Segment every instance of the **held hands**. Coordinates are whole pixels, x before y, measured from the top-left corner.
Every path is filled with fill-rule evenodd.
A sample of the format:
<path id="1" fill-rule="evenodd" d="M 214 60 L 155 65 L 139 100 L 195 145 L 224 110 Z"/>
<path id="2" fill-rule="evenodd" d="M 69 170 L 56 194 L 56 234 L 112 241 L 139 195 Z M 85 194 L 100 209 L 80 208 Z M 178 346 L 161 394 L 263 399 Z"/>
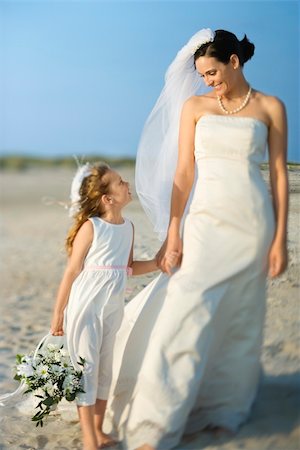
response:
<path id="1" fill-rule="evenodd" d="M 62 336 L 64 335 L 63 326 L 63 318 L 64 318 L 63 314 L 54 314 L 51 325 L 50 333 L 54 336 Z"/>
<path id="2" fill-rule="evenodd" d="M 177 267 L 175 266 L 180 266 L 182 257 L 182 241 L 179 235 L 172 238 L 168 237 L 156 255 L 156 261 L 158 266 L 163 272 L 169 275 L 173 274 L 172 273 L 172 268 Z"/>
<path id="3" fill-rule="evenodd" d="M 285 270 L 287 266 L 288 257 L 287 254 L 287 249 L 285 244 L 283 243 L 278 242 L 274 241 L 271 247 L 269 254 L 269 274 L 268 272 L 269 277 L 274 278 L 282 274 Z"/>

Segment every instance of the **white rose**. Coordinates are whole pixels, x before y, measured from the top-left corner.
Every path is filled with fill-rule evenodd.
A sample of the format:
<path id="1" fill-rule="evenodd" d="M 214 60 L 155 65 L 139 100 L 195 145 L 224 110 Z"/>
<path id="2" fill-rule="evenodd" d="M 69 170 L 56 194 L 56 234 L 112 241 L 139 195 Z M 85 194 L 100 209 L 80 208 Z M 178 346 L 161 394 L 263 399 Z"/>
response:
<path id="1" fill-rule="evenodd" d="M 54 375 L 60 375 L 62 373 L 63 369 L 60 365 L 54 364 L 51 366 L 51 370 Z"/>
<path id="2" fill-rule="evenodd" d="M 53 396 L 55 391 L 55 385 L 54 385 L 50 382 L 49 381 L 46 385 L 45 383 L 44 390 L 46 390 L 49 396 Z"/>
<path id="3" fill-rule="evenodd" d="M 33 367 L 29 364 L 23 363 L 17 366 L 17 373 L 18 375 L 28 377 L 33 376 L 34 372 Z"/>
<path id="4" fill-rule="evenodd" d="M 73 391 L 74 384 L 73 383 L 73 376 L 71 375 L 67 375 L 63 383 L 63 388 L 64 394 L 69 393 Z"/>
<path id="5" fill-rule="evenodd" d="M 31 365 L 32 367 L 33 363 L 33 356 L 29 355 L 25 355 L 23 359 L 23 361 L 27 364 Z"/>
<path id="6" fill-rule="evenodd" d="M 68 355 L 68 353 L 66 349 L 62 348 L 61 350 L 60 348 L 60 353 L 62 356 L 63 357 L 67 357 Z"/>
<path id="7" fill-rule="evenodd" d="M 63 388 L 66 388 L 70 386 L 71 384 L 72 386 L 73 378 L 71 375 L 67 375 L 65 378 L 64 382 L 63 383 Z"/>
<path id="8" fill-rule="evenodd" d="M 62 356 L 60 352 L 56 352 L 54 355 L 54 360 L 57 362 L 61 362 L 62 360 Z"/>

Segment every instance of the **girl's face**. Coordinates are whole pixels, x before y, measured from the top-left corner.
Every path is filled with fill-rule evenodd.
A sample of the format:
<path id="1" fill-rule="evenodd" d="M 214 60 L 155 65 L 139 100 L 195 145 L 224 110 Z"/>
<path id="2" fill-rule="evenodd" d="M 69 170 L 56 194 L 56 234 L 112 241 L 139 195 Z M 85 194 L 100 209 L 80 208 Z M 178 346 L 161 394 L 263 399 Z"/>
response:
<path id="1" fill-rule="evenodd" d="M 112 205 L 118 206 L 118 207 L 122 208 L 132 200 L 129 183 L 123 180 L 121 176 L 115 171 L 111 170 L 110 172 L 109 195 L 112 201 Z"/>
<path id="2" fill-rule="evenodd" d="M 237 55 L 232 55 L 230 60 L 228 64 L 220 63 L 216 58 L 212 57 L 202 56 L 197 59 L 195 63 L 196 69 L 203 78 L 206 85 L 213 88 L 217 96 L 221 96 L 229 93 L 235 84 L 238 70 L 236 70 L 239 66 L 239 61 Z"/>

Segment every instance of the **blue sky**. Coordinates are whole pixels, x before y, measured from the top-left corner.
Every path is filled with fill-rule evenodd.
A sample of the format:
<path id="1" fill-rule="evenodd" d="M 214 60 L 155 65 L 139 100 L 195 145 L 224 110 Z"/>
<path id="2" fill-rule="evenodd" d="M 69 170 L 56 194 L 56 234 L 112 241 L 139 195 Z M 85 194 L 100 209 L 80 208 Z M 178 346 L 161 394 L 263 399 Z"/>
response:
<path id="1" fill-rule="evenodd" d="M 164 73 L 177 52 L 195 32 L 204 27 L 228 29 L 242 39 L 244 32 L 256 46 L 255 56 L 245 66 L 245 76 L 254 88 L 281 98 L 286 103 L 289 121 L 289 160 L 300 161 L 299 128 L 299 1 L 93 1 L 28 1 L 0 0 L 0 153 L 5 154 L 24 154 L 44 156 L 84 155 L 95 154 L 114 156 L 135 156 L 140 134 L 145 120 L 162 88 Z"/>

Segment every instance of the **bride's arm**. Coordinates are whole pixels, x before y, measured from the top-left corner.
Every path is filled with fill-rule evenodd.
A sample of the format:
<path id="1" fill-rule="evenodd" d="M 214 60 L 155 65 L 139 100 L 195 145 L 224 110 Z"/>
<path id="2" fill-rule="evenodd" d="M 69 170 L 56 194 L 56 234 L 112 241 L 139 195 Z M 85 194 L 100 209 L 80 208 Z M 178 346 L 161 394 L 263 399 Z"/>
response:
<path id="1" fill-rule="evenodd" d="M 194 180 L 194 168 L 195 164 L 194 157 L 195 112 L 195 101 L 193 97 L 186 101 L 183 107 L 181 115 L 180 123 L 178 147 L 178 160 L 173 185 L 171 200 L 170 222 L 169 223 L 168 234 L 164 254 L 161 261 L 161 269 L 171 275 L 171 266 L 168 256 L 174 252 L 178 253 L 177 264 L 180 262 L 182 254 L 182 242 L 180 236 L 180 224 L 184 211 Z"/>
<path id="2" fill-rule="evenodd" d="M 273 201 L 276 224 L 275 232 L 269 255 L 269 276 L 274 277 L 278 276 L 286 269 L 287 263 L 287 227 L 288 205 L 288 181 L 286 161 L 287 149 L 287 132 L 286 115 L 284 106 L 277 98 L 269 97 L 268 104 L 271 118 L 270 123 L 268 144 L 269 150 L 269 160 L 270 178 Z"/>

